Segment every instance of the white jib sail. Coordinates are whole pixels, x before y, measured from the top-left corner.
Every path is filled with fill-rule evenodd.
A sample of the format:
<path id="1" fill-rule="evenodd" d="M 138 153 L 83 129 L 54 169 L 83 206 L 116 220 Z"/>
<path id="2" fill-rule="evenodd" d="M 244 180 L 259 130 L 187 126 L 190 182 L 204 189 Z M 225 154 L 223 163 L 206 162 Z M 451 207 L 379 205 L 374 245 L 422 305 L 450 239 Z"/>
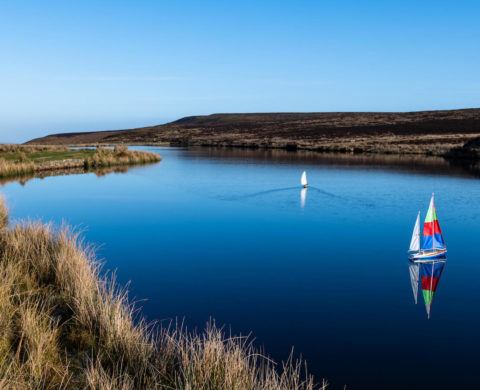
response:
<path id="1" fill-rule="evenodd" d="M 306 172 L 305 170 L 302 174 L 301 179 L 301 185 L 303 186 L 307 185 L 307 181 Z"/>
<path id="2" fill-rule="evenodd" d="M 420 249 L 420 211 L 417 216 L 416 222 L 414 227 L 410 245 L 409 251 L 413 251 L 418 252 Z"/>
<path id="3" fill-rule="evenodd" d="M 409 268 L 411 284 L 413 292 L 415 304 L 417 304 L 418 289 L 419 281 L 419 264 L 409 264 Z"/>

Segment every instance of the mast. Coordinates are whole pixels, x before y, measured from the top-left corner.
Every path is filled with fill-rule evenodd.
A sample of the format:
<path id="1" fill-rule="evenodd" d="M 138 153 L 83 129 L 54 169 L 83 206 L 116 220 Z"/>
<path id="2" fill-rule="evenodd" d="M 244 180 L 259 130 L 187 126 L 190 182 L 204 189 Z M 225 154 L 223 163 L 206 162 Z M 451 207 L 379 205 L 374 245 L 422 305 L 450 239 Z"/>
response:
<path id="1" fill-rule="evenodd" d="M 432 246 L 432 250 L 435 250 L 435 229 L 433 229 Z M 434 204 L 434 193 L 432 193 L 431 204 L 436 215 L 436 212 Z"/>
<path id="2" fill-rule="evenodd" d="M 423 251 L 422 234 L 423 236 L 423 226 L 421 227 L 419 227 L 419 233 L 418 231 L 419 237 L 419 253 L 422 253 Z M 418 217 L 417 217 L 420 221 L 420 209 L 418 212 Z"/>
<path id="3" fill-rule="evenodd" d="M 417 252 L 421 251 L 421 236 L 420 219 L 420 210 L 418 211 L 417 220 L 419 225 L 418 234 L 418 244 L 419 248 Z"/>

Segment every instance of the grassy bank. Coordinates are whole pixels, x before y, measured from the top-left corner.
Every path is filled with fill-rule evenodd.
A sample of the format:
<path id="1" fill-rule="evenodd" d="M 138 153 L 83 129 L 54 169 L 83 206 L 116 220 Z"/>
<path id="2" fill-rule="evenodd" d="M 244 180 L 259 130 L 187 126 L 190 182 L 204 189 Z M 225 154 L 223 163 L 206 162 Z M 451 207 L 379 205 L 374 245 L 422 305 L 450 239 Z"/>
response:
<path id="1" fill-rule="evenodd" d="M 262 357 L 245 338 L 227 337 L 211 322 L 202 333 L 194 334 L 174 326 L 161 328 L 147 325 L 143 319 L 136 316 L 134 308 L 128 300 L 126 291 L 116 287 L 114 278 L 101 277 L 99 264 L 90 248 L 68 227 L 58 228 L 38 222 L 27 222 L 9 225 L 7 211 L 0 199 L 0 388 L 37 389 L 223 389 L 314 389 L 312 378 L 304 373 L 301 364 L 292 360 L 278 367 Z"/>
<path id="2" fill-rule="evenodd" d="M 94 149 L 70 149 L 65 147 L 45 146 L 17 145 L 0 145 L 0 178 L 25 175 L 31 174 L 36 172 L 60 170 L 77 168 L 82 168 L 86 170 L 93 169 L 140 164 L 152 163 L 160 161 L 161 157 L 155 153 L 139 151 L 130 151 L 124 146 L 117 146 L 113 149 L 109 149 L 101 147 Z"/>

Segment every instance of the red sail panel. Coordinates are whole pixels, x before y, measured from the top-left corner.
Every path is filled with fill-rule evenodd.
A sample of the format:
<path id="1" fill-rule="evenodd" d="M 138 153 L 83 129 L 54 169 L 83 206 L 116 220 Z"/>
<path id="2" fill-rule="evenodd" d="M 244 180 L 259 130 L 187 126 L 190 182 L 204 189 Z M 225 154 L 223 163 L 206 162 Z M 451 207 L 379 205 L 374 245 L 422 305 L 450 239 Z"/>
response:
<path id="1" fill-rule="evenodd" d="M 432 222 L 425 222 L 424 225 L 423 236 L 429 236 L 435 234 L 442 234 L 438 219 Z"/>

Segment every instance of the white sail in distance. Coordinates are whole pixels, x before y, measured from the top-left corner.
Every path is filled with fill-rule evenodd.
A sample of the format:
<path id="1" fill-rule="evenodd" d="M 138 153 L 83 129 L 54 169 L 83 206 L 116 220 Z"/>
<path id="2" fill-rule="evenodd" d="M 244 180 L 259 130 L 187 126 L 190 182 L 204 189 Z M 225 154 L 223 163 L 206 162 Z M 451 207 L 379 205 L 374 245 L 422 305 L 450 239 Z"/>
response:
<path id="1" fill-rule="evenodd" d="M 302 174 L 301 179 L 301 185 L 305 187 L 308 185 L 307 181 L 306 172 L 305 170 Z"/>
<path id="2" fill-rule="evenodd" d="M 419 252 L 420 248 L 420 212 L 418 212 L 418 213 L 411 240 L 409 251 Z"/>

